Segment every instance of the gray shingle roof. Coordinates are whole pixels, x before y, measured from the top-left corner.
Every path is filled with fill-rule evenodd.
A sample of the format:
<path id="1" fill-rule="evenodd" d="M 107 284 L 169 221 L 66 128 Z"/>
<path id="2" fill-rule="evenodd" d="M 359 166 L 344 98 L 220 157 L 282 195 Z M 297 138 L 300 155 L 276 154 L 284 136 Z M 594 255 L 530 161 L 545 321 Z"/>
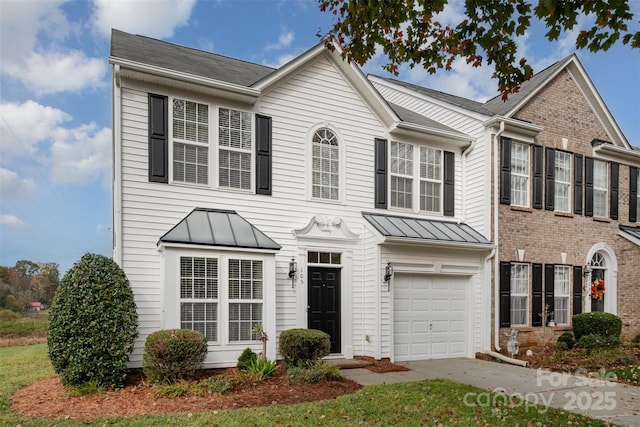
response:
<path id="1" fill-rule="evenodd" d="M 546 82 L 548 78 L 554 74 L 566 64 L 570 60 L 573 55 L 569 55 L 537 73 L 529 80 L 521 84 L 519 92 L 509 95 L 508 101 L 503 101 L 500 94 L 485 103 L 484 107 L 496 115 L 504 116 L 522 101 L 528 97 L 531 93 L 535 91 Z"/>
<path id="2" fill-rule="evenodd" d="M 436 129 L 459 135 L 466 138 L 468 136 L 456 130 L 434 120 L 428 118 L 415 112 L 395 104 L 388 102 L 389 105 L 403 122 L 409 123 Z"/>
<path id="3" fill-rule="evenodd" d="M 278 250 L 282 247 L 234 211 L 226 210 L 196 208 L 158 240 L 164 243 L 174 243 L 242 248 Z"/>
<path id="4" fill-rule="evenodd" d="M 158 40 L 113 29 L 112 32 L 110 57 L 142 63 L 212 79 L 248 87 L 275 71 L 274 68 L 227 57 Z"/>
<path id="5" fill-rule="evenodd" d="M 473 111 L 482 114 L 492 116 L 492 112 L 483 107 L 482 103 L 465 98 L 449 94 L 424 87 L 412 84 L 391 78 L 374 75 L 376 77 L 407 88 L 411 90 L 433 98 L 445 102 Z"/>
<path id="6" fill-rule="evenodd" d="M 492 243 L 481 234 L 468 225 L 461 223 L 423 219 L 372 213 L 362 213 L 363 217 L 384 237 L 398 238 L 445 243 L 470 244 L 491 247 Z"/>

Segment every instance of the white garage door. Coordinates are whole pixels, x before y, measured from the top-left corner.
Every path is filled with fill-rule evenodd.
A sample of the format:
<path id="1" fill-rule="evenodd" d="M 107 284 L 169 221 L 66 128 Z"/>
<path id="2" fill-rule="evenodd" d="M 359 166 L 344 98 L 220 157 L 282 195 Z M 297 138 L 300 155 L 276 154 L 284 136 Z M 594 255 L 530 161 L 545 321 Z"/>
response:
<path id="1" fill-rule="evenodd" d="M 467 303 L 469 284 L 468 278 L 447 276 L 408 274 L 396 274 L 394 280 L 394 359 L 400 361 L 436 358 L 466 357 L 467 345 Z"/>

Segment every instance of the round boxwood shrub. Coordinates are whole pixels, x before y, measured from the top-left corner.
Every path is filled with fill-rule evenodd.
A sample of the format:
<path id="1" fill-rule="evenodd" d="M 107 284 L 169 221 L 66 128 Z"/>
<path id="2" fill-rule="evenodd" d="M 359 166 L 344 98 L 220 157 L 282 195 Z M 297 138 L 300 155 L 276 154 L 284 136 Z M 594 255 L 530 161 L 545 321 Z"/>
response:
<path id="1" fill-rule="evenodd" d="M 247 347 L 241 354 L 237 360 L 237 364 L 236 366 L 238 370 L 243 371 L 248 371 L 253 363 L 257 360 L 257 355 L 251 348 Z"/>
<path id="2" fill-rule="evenodd" d="M 569 332 L 566 332 L 559 336 L 559 337 L 557 341 L 558 344 L 563 343 L 565 344 L 565 348 L 568 349 L 572 349 L 574 345 L 574 339 L 573 334 Z"/>
<path id="3" fill-rule="evenodd" d="M 200 332 L 192 330 L 180 329 L 156 331 L 148 336 L 145 342 L 143 358 L 143 371 L 151 383 L 172 384 L 182 379 L 188 379 L 194 376 L 197 371 L 202 368 L 202 364 L 205 359 L 208 350 L 206 337 Z"/>
<path id="4" fill-rule="evenodd" d="M 620 338 L 622 326 L 622 322 L 620 318 L 614 314 L 602 312 L 591 312 L 574 315 L 572 319 L 573 331 L 576 340 L 579 341 L 582 336 L 591 334 L 603 337 L 613 337 Z"/>
<path id="5" fill-rule="evenodd" d="M 49 356 L 56 373 L 60 375 L 63 384 L 67 386 L 79 386 L 90 383 L 102 388 L 121 388 L 126 378 L 128 357 L 132 350 L 137 333 L 137 312 L 133 294 L 126 276 L 122 270 L 112 259 L 96 254 L 85 254 L 65 275 L 59 285 L 54 296 L 49 316 L 48 339 Z"/>
<path id="6" fill-rule="evenodd" d="M 291 329 L 281 332 L 279 339 L 279 349 L 280 353 L 284 358 L 287 365 L 292 366 L 306 367 L 314 365 L 320 359 L 330 354 L 330 336 L 326 333 L 318 330 L 310 329 Z"/>

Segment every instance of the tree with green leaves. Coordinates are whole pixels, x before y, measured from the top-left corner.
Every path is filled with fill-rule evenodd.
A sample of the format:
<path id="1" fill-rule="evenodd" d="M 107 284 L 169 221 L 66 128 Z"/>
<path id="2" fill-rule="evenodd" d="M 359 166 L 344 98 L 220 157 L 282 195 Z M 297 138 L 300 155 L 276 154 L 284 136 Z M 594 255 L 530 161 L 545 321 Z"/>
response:
<path id="1" fill-rule="evenodd" d="M 533 75 L 533 70 L 524 57 L 518 58 L 516 38 L 525 34 L 530 27 L 533 18 L 542 21 L 547 28 L 546 39 L 556 41 L 562 32 L 573 30 L 583 16 L 588 22 L 587 28 L 579 32 L 576 39 L 576 49 L 587 48 L 593 52 L 605 51 L 618 42 L 640 49 L 640 31 L 629 30 L 638 21 L 630 9 L 630 2 L 638 0 L 523 0 L 464 0 L 465 15 L 457 24 L 447 25 L 441 22 L 443 11 L 449 0 L 319 0 L 321 10 L 335 15 L 338 19 L 324 36 L 328 49 L 335 48 L 331 40 L 335 40 L 341 48 L 343 58 L 363 65 L 381 49 L 389 61 L 383 68 L 397 76 L 399 65 L 407 63 L 411 68 L 421 64 L 432 75 L 439 69 L 451 70 L 454 59 L 461 58 L 477 68 L 485 63 L 495 66 L 493 75 L 498 81 L 498 88 L 504 99 L 518 91 L 519 86 Z"/>

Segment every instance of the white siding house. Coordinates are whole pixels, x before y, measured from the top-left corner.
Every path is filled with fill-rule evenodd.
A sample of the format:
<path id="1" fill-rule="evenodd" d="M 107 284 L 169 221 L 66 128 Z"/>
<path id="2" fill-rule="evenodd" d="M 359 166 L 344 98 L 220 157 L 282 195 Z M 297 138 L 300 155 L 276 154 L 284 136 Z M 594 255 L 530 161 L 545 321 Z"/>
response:
<path id="1" fill-rule="evenodd" d="M 361 355 L 398 360 L 473 356 L 489 347 L 490 336 L 485 326 L 491 314 L 490 256 L 494 246 L 488 238 L 487 203 L 474 193 L 486 194 L 489 186 L 481 171 L 485 157 L 472 155 L 488 148 L 477 142 L 468 160 L 465 153 L 481 132 L 477 126 L 455 127 L 412 110 L 409 101 L 377 89 L 354 65 L 342 61 L 340 54 L 318 45 L 278 70 L 114 30 L 110 58 L 113 70 L 114 158 L 114 257 L 130 279 L 139 313 L 139 337 L 129 362 L 140 367 L 145 337 L 158 329 L 187 328 L 203 331 L 209 342 L 208 367 L 233 366 L 244 347 L 261 348 L 250 329 L 260 323 L 269 336 L 267 357 L 277 358 L 277 337 L 283 330 L 306 327 L 324 330 L 332 337 L 332 356 L 350 358 Z M 386 266 L 394 270 L 387 278 Z"/>

